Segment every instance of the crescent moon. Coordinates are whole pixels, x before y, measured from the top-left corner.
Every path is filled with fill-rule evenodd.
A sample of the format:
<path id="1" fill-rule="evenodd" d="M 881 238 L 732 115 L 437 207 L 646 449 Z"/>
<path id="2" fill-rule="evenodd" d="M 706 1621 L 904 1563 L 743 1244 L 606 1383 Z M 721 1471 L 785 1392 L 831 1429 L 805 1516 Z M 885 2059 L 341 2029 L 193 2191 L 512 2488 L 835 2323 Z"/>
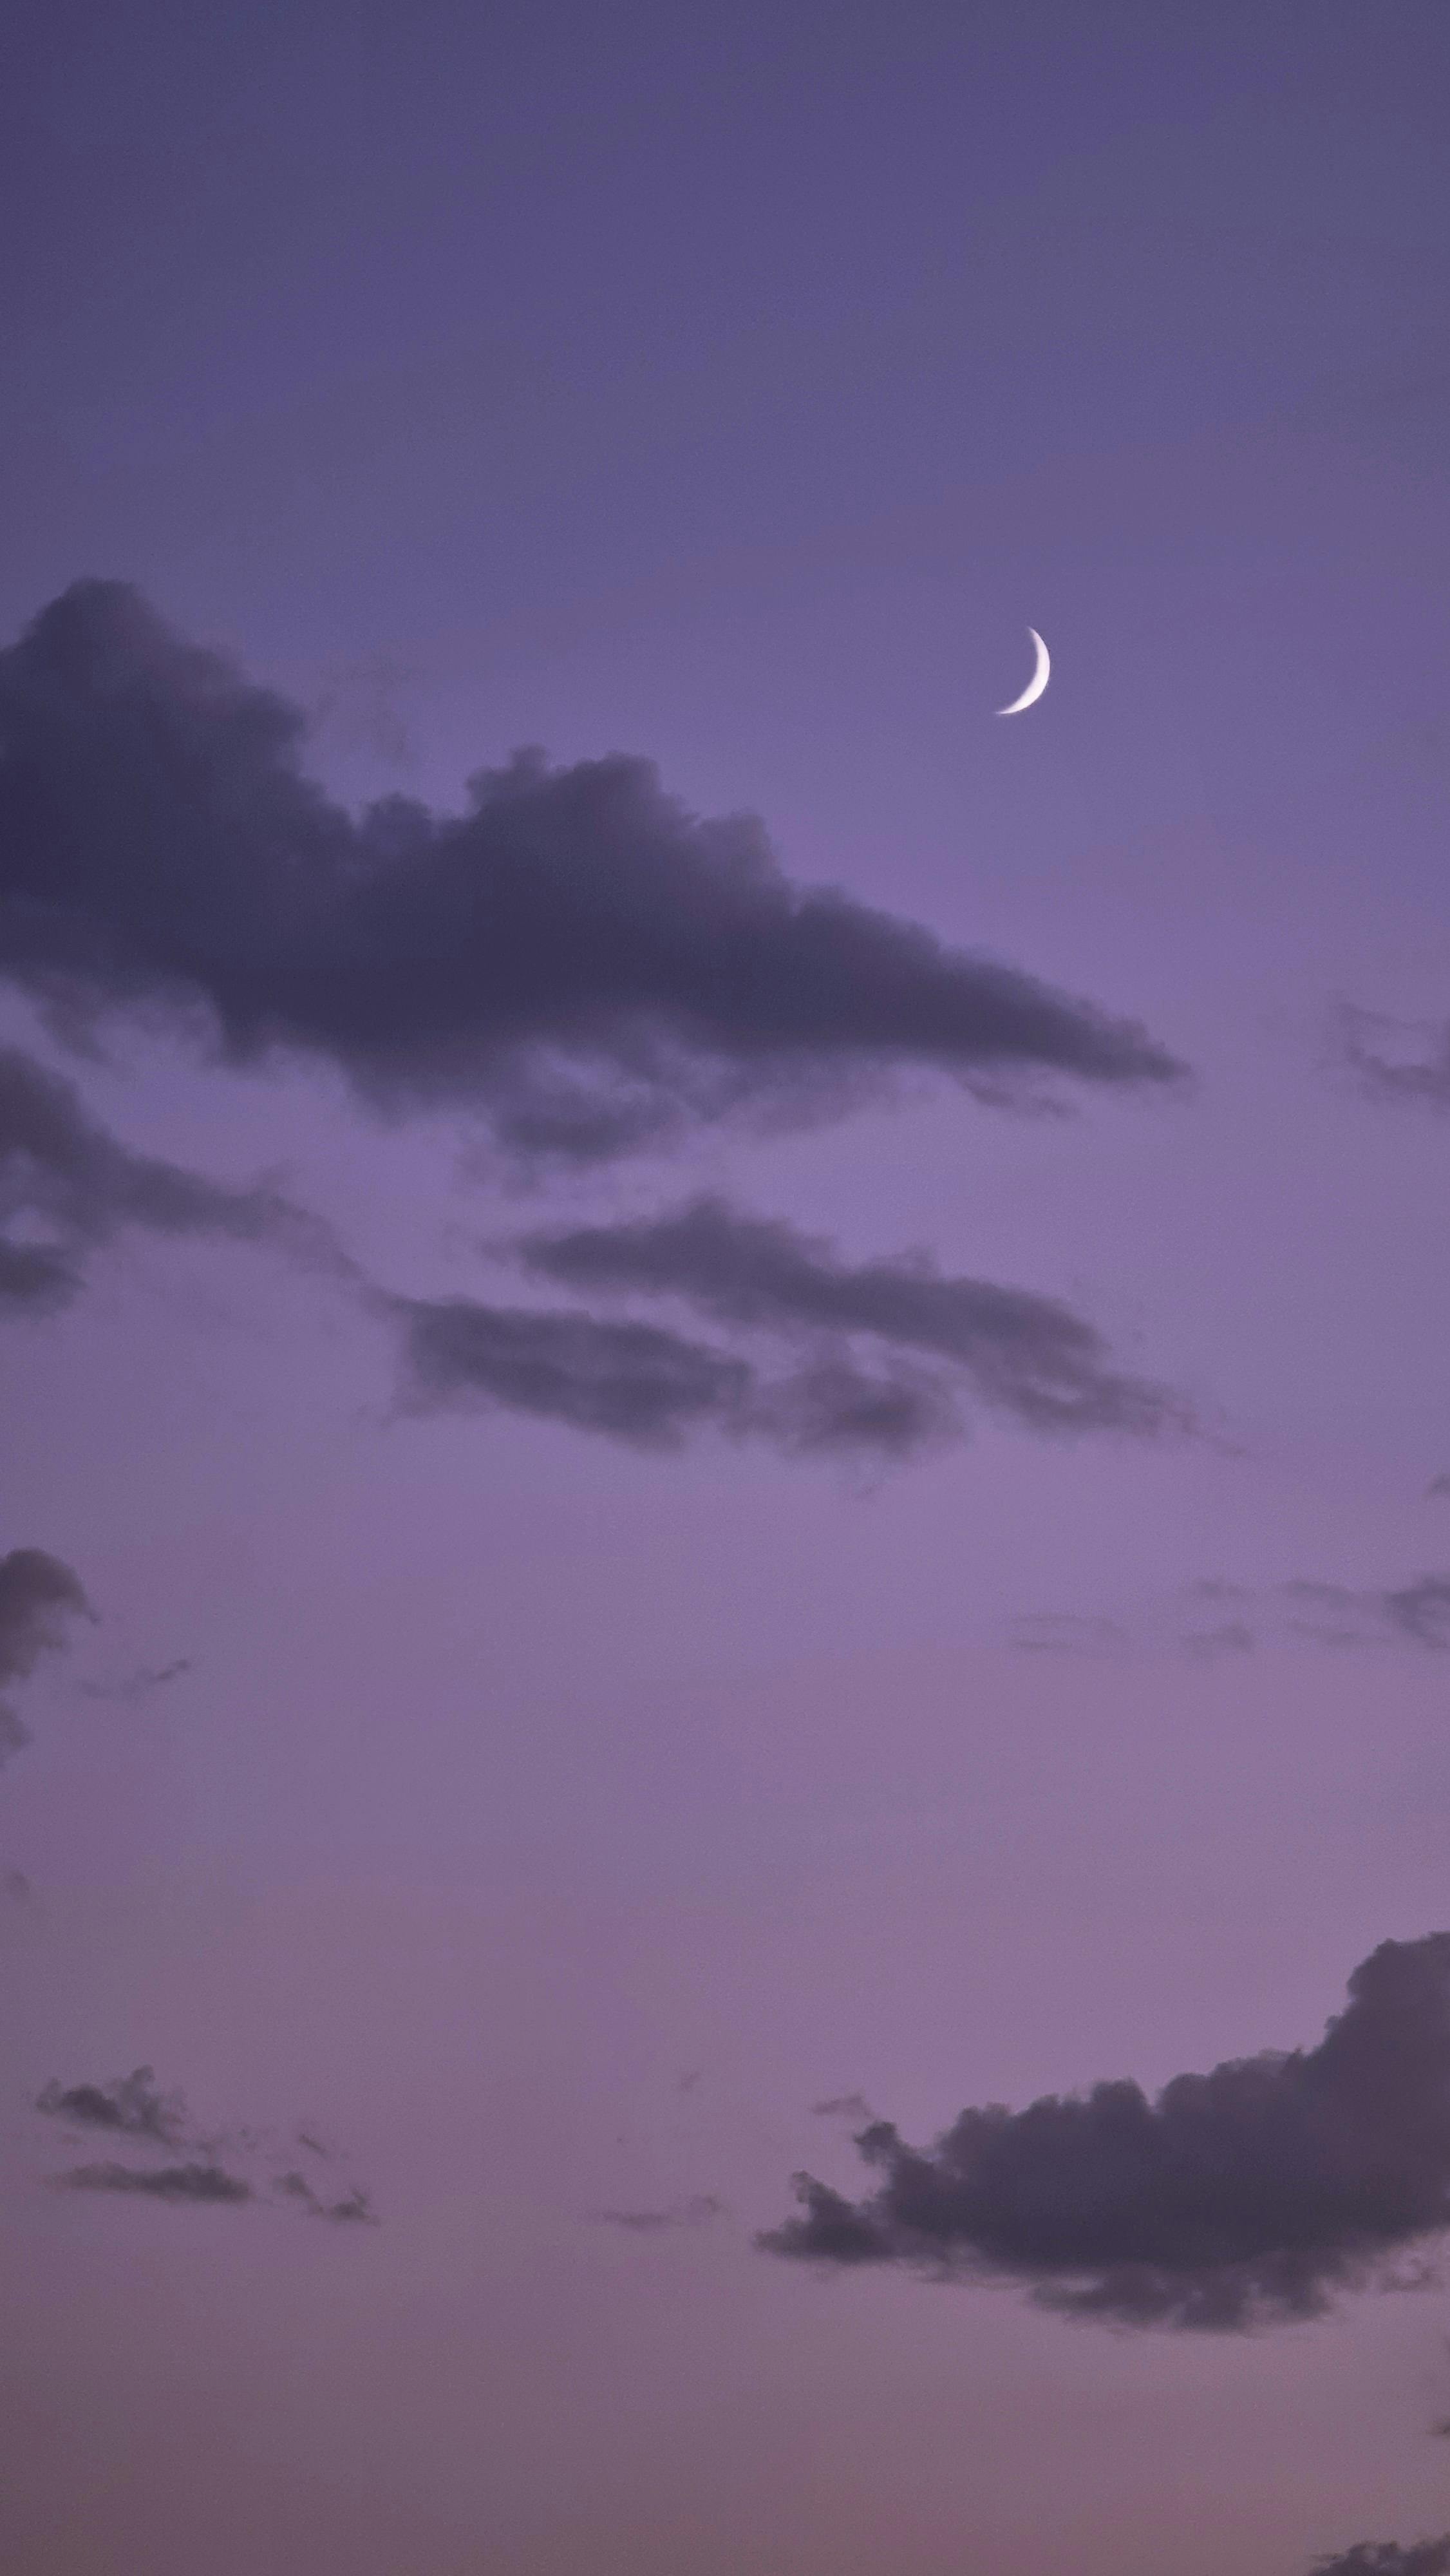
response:
<path id="1" fill-rule="evenodd" d="M 1033 705 L 1044 693 L 1050 674 L 1050 659 L 1046 645 L 1036 630 L 1029 628 L 1036 655 L 1036 665 L 1033 676 L 1026 688 L 1018 698 L 996 711 L 1000 715 L 1011 715 L 1024 710 Z"/>

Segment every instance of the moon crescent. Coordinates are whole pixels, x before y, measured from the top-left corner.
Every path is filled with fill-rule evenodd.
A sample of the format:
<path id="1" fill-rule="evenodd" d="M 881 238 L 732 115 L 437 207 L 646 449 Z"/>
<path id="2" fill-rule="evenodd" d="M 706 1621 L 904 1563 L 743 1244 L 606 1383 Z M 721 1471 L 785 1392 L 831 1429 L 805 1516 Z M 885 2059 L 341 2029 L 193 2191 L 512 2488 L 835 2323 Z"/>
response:
<path id="1" fill-rule="evenodd" d="M 1028 628 L 1036 653 L 1036 665 L 1033 676 L 1027 687 L 1017 699 L 996 711 L 1000 715 L 1012 715 L 1033 705 L 1045 691 L 1050 674 L 1050 659 L 1046 645 L 1036 630 Z"/>

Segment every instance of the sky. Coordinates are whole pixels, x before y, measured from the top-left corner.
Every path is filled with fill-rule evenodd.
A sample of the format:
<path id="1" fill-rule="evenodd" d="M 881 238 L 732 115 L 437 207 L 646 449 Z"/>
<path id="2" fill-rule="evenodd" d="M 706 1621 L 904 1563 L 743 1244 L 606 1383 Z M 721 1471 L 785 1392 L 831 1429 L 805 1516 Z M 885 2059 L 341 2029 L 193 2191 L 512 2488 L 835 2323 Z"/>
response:
<path id="1" fill-rule="evenodd" d="M 1445 902 L 1450 21 L 1437 0 L 1033 0 L 684 8 L 17 0 L 0 55 L 0 1353 L 9 1457 L 0 1540 L 0 2266 L 7 2457 L 0 2553 L 13 2576 L 328 2576 L 1443 2576 L 1450 2567 L 1450 1881 L 1450 1411 L 1445 1394 L 1450 928 Z M 1052 651 L 1046 695 L 1002 719 L 1032 672 L 1031 628 Z"/>

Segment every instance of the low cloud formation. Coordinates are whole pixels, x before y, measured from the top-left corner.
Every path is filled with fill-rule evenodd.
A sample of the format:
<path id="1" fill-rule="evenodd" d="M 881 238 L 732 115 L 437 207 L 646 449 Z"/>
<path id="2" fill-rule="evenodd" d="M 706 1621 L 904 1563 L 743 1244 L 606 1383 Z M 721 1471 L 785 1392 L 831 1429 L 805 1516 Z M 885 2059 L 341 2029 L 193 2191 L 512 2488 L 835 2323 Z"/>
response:
<path id="1" fill-rule="evenodd" d="M 65 2089 L 54 2078 L 38 2095 L 35 2107 L 43 2114 L 77 2126 L 103 2129 L 165 2145 L 183 2143 L 186 2106 L 179 2095 L 163 2096 L 156 2087 L 152 2068 L 143 2067 L 107 2086 L 82 2083 Z"/>
<path id="2" fill-rule="evenodd" d="M 930 2150 L 909 2148 L 889 2121 L 874 2121 L 856 2136 L 857 2151 L 882 2180 L 857 2203 L 806 2173 L 795 2178 L 800 2213 L 758 2241 L 773 2254 L 836 2269 L 890 2263 L 937 2277 L 1017 2280 L 1049 2308 L 1122 2326 L 1236 2330 L 1317 2316 L 1338 2289 L 1384 2277 L 1392 2259 L 1423 2248 L 1450 2223 L 1450 1932 L 1383 1944 L 1351 1975 L 1348 2003 L 1315 2049 L 1261 2055 L 1174 2078 L 1153 2102 L 1130 2080 L 1099 2083 L 1084 2097 L 1045 2097 L 1017 2114 L 997 2105 L 967 2109 Z"/>
<path id="3" fill-rule="evenodd" d="M 56 2188 L 137 2195 L 176 2202 L 252 2202 L 267 2196 L 259 2182 L 234 2167 L 277 2155 L 264 2133 L 244 2128 L 224 2136 L 200 2134 L 191 2123 L 181 2094 L 161 2094 L 149 2065 L 109 2084 L 48 2082 L 36 2100 L 35 2110 L 69 2128 L 102 2131 L 138 2150 L 183 2151 L 188 2161 L 163 2165 L 110 2162 L 77 2166 L 50 2178 Z M 338 2223 L 379 2224 L 368 2194 L 352 2183 L 329 2199 L 318 2193 L 302 2173 L 286 2172 L 272 2185 L 272 2193 L 299 2204 L 306 2214 Z M 298 2131 L 298 2141 L 323 2158 L 329 2151 Z"/>
<path id="4" fill-rule="evenodd" d="M 1183 1408 L 1166 1391 L 1112 1371 L 1105 1343 L 1093 1326 L 1055 1299 L 968 1278 L 944 1277 L 924 1253 L 857 1263 L 841 1260 L 833 1246 L 778 1221 L 751 1216 L 718 1199 L 701 1198 L 670 1214 L 634 1222 L 534 1234 L 516 1248 L 529 1269 L 553 1282 L 592 1294 L 670 1296 L 738 1330 L 781 1337 L 833 1353 L 850 1349 L 857 1339 L 949 1368 L 981 1402 L 1041 1431 L 1108 1430 L 1148 1433 L 1184 1419 Z"/>
<path id="5" fill-rule="evenodd" d="M 647 2234 L 701 2227 L 725 2213 L 725 2203 L 713 2195 L 704 2194 L 661 2210 L 635 2210 L 603 2209 L 593 2213 L 598 2222 L 615 2226 L 627 2232 Z"/>
<path id="6" fill-rule="evenodd" d="M 1437 2538 L 1406 2545 L 1389 2542 L 1360 2542 L 1343 2553 L 1316 2561 L 1314 2576 L 1450 2576 L 1450 2533 Z"/>
<path id="7" fill-rule="evenodd" d="M 392 1299 L 386 1305 L 402 1331 L 410 1400 L 417 1409 L 482 1402 L 549 1418 L 644 1449 L 670 1449 L 709 1429 L 734 1438 L 764 1438 L 787 1452 L 903 1456 L 957 1429 L 950 1393 L 901 1370 L 865 1371 L 840 1355 L 771 1378 L 739 1354 L 639 1322 L 602 1320 L 583 1313 L 498 1307 L 463 1299 L 436 1301 Z"/>
<path id="8" fill-rule="evenodd" d="M 73 1028 L 107 1009 L 170 1015 L 182 1032 L 204 1026 L 233 1059 L 286 1049 L 336 1064 L 364 1097 L 396 1106 L 453 1100 L 480 1112 L 513 1151 L 588 1161 L 741 1109 L 775 1118 L 835 1111 L 905 1068 L 936 1070 L 986 1098 L 1010 1097 L 1043 1077 L 1161 1088 L 1182 1070 L 1142 1029 L 839 893 L 794 887 L 750 818 L 699 821 L 666 794 L 649 762 L 620 755 L 556 770 L 534 752 L 475 778 L 462 816 L 391 797 L 356 820 L 300 771 L 303 713 L 174 635 L 126 586 L 90 581 L 66 591 L 0 660 L 0 970 Z"/>
<path id="9" fill-rule="evenodd" d="M 44 1653 L 57 1650 L 65 1643 L 65 1623 L 70 1616 L 89 1615 L 89 1604 L 78 1577 L 62 1560 L 36 1548 L 19 1548 L 0 1558 L 0 1686 L 28 1675 Z M 30 1741 L 29 1731 L 8 1703 L 0 1700 L 0 1767 Z"/>
<path id="10" fill-rule="evenodd" d="M 113 2162 L 76 2167 L 52 2179 L 55 2187 L 69 2190 L 144 2196 L 173 2203 L 240 2204 L 254 2199 L 252 2185 L 211 2161 L 155 2168 L 136 2168 Z"/>
<path id="11" fill-rule="evenodd" d="M 0 1314 L 41 1315 L 55 1312 L 80 1293 L 90 1257 L 128 1227 L 171 1236 L 205 1236 L 268 1245 L 311 1263 L 346 1268 L 325 1227 L 265 1187 L 233 1190 L 165 1161 L 133 1154 L 88 1118 L 73 1087 L 15 1048 L 0 1048 Z"/>
<path id="12" fill-rule="evenodd" d="M 1402 1022 L 1352 1006 L 1344 1006 L 1338 1014 L 1336 1037 L 1340 1058 L 1370 1096 L 1392 1103 L 1421 1105 L 1440 1110 L 1450 1109 L 1450 1023 Z"/>

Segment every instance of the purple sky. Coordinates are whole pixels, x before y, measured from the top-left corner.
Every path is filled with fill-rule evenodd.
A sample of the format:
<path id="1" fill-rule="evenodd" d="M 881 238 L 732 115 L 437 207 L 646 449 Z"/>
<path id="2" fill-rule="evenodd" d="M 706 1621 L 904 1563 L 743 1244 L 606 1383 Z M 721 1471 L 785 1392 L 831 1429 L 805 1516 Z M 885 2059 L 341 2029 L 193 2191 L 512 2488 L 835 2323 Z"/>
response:
<path id="1" fill-rule="evenodd" d="M 17 0 L 0 59 L 2 645 L 80 580 L 118 581 L 310 719 L 297 758 L 341 809 L 399 795 L 449 815 L 522 744 L 567 765 L 637 754 L 694 816 L 759 815 L 784 877 L 931 933 L 942 991 L 856 912 L 756 919 L 739 835 L 665 838 L 636 902 L 641 788 L 614 841 L 523 788 L 524 894 L 565 853 L 476 1025 L 463 907 L 498 850 L 436 821 L 414 860 L 255 800 L 243 754 L 196 733 L 213 821 L 166 842 L 181 732 L 153 810 L 66 662 L 53 738 L 22 646 L 0 677 L 0 1039 L 77 1095 L 49 1182 L 0 1124 L 0 1259 L 63 1241 L 80 1281 L 0 1322 L 8 1465 L 1 1543 L 72 1567 L 95 1611 L 9 1664 L 0 1580 L 0 1695 L 30 1734 L 0 1783 L 1 2179 L 6 2576 L 258 2576 L 1301 2576 L 1317 2557 L 1450 2529 L 1445 2299 L 1336 2286 L 1323 2315 L 1219 2334 L 1063 2319 L 1018 2272 L 929 2283 L 907 2261 L 833 2271 L 762 2252 L 802 2167 L 857 2202 L 874 2184 L 830 2099 L 857 2096 L 927 2149 L 963 2111 L 1316 2045 L 1361 1960 L 1450 1926 L 1450 1592 L 1447 1389 L 1450 916 L 1445 904 L 1450 23 L 1439 0 L 972 0 L 972 6 L 255 6 Z M 673 1218 L 702 1199 L 777 1225 L 814 1297 L 905 1296 L 922 1275 L 1003 1285 L 1078 1318 L 1098 1427 L 1038 1428 L 1033 1382 L 893 1332 L 723 1311 L 723 1291 L 559 1287 L 515 1241 Z M 1041 980 L 1077 1029 L 1136 1023 L 1191 1080 L 1077 1071 L 1034 1037 L 1050 1106 L 983 1097 L 969 951 Z M 588 1430 L 517 1391 L 519 1319 L 587 1316 L 589 1366 L 707 1369 L 713 1393 L 673 1447 Z M 78 2166 L 154 2174 L 184 2151 L 31 2106 L 146 2065 L 184 2100 L 185 2156 L 248 2180 L 251 2206 L 46 2186 Z M 509 1140 L 557 1054 L 593 1101 L 639 1075 L 650 1117 L 617 1151 L 528 1159 Z M 802 1446 L 848 1358 L 923 1432 Z M 553 985 L 581 883 L 583 976 L 656 977 L 629 1024 L 601 985 L 569 1019 Z M 381 2224 L 314 2226 L 274 2186 L 299 2161 L 323 2202 L 362 2187 Z M 1029 624 L 1054 655 L 1041 705 L 996 723 L 1030 671 Z M 1003 1368 L 1047 1367 L 1048 1309 L 1032 1305 Z M 486 1052 L 539 960 L 524 1055 Z M 629 1053 L 672 975 L 668 1058 Z M 697 949 L 673 887 L 725 890 Z M 132 650 L 86 597 L 83 651 Z M 1123 1425 L 1146 1387 L 1195 1417 Z M 840 921 L 866 962 L 833 1000 Z"/>

